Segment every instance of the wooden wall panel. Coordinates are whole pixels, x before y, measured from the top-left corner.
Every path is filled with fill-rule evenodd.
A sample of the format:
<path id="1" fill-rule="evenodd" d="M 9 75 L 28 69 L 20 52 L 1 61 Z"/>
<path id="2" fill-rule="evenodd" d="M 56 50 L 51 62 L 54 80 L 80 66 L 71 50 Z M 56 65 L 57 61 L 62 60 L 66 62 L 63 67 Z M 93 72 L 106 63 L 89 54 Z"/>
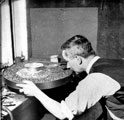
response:
<path id="1" fill-rule="evenodd" d="M 30 10 L 30 14 L 31 32 L 32 52 L 32 57 L 35 58 L 48 58 L 50 55 L 55 54 L 59 54 L 60 52 L 60 47 L 63 42 L 74 35 L 79 34 L 86 36 L 92 43 L 94 48 L 95 49 L 96 49 L 97 39 L 97 28 L 98 20 L 97 22 L 98 14 L 98 9 L 96 8 L 31 8 Z"/>

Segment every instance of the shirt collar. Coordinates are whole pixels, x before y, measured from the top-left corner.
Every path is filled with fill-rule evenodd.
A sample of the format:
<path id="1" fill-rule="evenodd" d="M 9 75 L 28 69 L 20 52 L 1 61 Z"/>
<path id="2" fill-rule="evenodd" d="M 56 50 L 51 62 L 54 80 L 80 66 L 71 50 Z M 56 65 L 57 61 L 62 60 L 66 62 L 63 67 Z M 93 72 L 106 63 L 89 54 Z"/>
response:
<path id="1" fill-rule="evenodd" d="M 99 56 L 95 56 L 90 62 L 88 65 L 87 69 L 86 70 L 86 71 L 89 75 L 90 70 L 92 66 L 100 57 Z"/>

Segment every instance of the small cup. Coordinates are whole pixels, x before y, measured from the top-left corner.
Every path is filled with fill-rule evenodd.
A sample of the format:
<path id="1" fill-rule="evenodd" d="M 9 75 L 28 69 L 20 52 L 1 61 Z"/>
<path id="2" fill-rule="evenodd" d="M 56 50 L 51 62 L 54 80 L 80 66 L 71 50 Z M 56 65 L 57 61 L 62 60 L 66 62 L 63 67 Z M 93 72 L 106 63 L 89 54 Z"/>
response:
<path id="1" fill-rule="evenodd" d="M 51 56 L 50 57 L 50 61 L 53 62 L 57 62 L 58 64 L 58 55 L 53 55 Z"/>

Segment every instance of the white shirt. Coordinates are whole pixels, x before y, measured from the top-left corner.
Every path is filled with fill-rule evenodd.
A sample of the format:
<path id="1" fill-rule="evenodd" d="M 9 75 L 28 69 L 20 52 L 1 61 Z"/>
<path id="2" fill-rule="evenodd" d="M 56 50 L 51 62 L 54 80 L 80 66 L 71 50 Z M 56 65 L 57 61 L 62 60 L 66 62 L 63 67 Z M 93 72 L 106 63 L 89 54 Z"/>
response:
<path id="1" fill-rule="evenodd" d="M 80 114 L 85 111 L 86 107 L 89 108 L 96 104 L 101 98 L 102 97 L 106 97 L 110 95 L 113 95 L 116 91 L 120 89 L 120 84 L 116 81 L 114 80 L 110 77 L 102 73 L 90 73 L 86 78 L 79 82 L 78 86 L 77 86 L 75 91 L 70 94 L 65 100 L 61 102 L 63 114 L 65 114 L 69 120 L 71 120 L 76 113 Z M 97 56 L 93 58 L 93 59 L 88 66 L 86 71 L 88 74 L 92 66 L 100 57 Z M 118 118 L 109 110 L 108 110 L 111 116 L 114 120 L 123 120 L 119 118 Z"/>
<path id="2" fill-rule="evenodd" d="M 99 59 L 101 58 L 99 56 L 95 56 L 90 62 L 88 65 L 87 69 L 86 70 L 87 74 L 89 74 L 91 68 L 95 62 Z"/>

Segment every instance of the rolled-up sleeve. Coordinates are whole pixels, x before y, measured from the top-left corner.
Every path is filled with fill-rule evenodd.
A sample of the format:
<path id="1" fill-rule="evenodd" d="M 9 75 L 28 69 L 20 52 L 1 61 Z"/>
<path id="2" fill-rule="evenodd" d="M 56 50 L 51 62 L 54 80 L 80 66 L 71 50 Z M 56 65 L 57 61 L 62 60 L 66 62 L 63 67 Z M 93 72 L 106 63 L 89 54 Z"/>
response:
<path id="1" fill-rule="evenodd" d="M 64 103 L 64 105 L 62 101 L 61 105 L 65 107 L 62 107 L 65 113 L 68 113 L 69 111 L 70 116 L 78 114 L 80 114 L 86 110 L 87 109 L 91 107 L 97 103 L 95 102 L 97 102 L 102 98 L 100 97 L 111 95 L 115 93 L 119 88 L 120 90 L 120 86 L 119 83 L 118 83 L 114 80 L 108 76 L 104 74 L 100 73 L 91 73 L 93 74 L 89 74 L 85 79 L 80 82 L 79 82 L 78 86 L 77 86 L 75 91 L 73 92 L 65 99 Z"/>

